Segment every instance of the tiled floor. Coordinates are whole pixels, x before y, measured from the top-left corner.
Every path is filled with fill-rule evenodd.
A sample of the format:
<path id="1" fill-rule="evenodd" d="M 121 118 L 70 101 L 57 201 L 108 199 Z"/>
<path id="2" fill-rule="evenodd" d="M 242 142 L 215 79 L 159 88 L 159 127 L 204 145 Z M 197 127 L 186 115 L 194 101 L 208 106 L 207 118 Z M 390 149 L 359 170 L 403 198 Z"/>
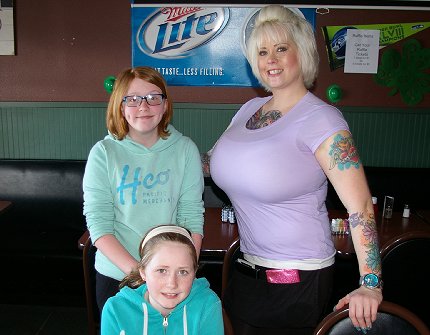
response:
<path id="1" fill-rule="evenodd" d="M 13 305 L 0 305 L 0 334 L 5 335 L 83 335 L 88 334 L 88 326 L 87 321 L 86 308 L 82 307 L 67 307 L 35 306 Z"/>

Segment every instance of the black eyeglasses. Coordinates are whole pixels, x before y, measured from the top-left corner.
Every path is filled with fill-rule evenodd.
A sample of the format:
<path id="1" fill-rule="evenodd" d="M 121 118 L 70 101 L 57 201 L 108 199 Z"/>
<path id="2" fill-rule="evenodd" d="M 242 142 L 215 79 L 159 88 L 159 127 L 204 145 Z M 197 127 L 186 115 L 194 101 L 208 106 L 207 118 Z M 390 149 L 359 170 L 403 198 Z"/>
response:
<path id="1" fill-rule="evenodd" d="M 136 95 L 130 96 L 125 96 L 122 101 L 125 102 L 126 106 L 131 107 L 138 107 L 142 104 L 143 100 L 146 100 L 146 103 L 150 106 L 156 106 L 161 104 L 165 98 L 165 95 L 160 93 L 161 94 L 149 94 L 145 96 L 140 96 Z"/>

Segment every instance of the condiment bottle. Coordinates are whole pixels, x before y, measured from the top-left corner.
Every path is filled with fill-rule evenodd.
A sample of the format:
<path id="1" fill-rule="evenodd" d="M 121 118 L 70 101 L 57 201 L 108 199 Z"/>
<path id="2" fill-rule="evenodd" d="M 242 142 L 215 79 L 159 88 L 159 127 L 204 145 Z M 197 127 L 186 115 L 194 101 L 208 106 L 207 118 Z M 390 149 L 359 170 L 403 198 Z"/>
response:
<path id="1" fill-rule="evenodd" d="M 372 197 L 372 200 L 374 212 L 375 219 L 377 217 L 378 211 L 377 197 Z"/>
<path id="2" fill-rule="evenodd" d="M 409 218 L 410 214 L 410 210 L 408 204 L 405 204 L 403 212 L 402 217 L 407 218 Z"/>
<path id="3" fill-rule="evenodd" d="M 385 210 L 384 217 L 384 218 L 389 219 L 393 218 L 392 217 L 392 212 L 393 210 L 391 206 L 389 205 L 388 205 Z"/>

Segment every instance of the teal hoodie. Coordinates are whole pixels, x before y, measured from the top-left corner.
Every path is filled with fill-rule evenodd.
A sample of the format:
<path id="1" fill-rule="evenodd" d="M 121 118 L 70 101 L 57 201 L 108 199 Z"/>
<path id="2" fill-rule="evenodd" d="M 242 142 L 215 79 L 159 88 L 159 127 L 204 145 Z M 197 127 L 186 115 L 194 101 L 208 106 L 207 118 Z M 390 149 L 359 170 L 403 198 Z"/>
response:
<path id="1" fill-rule="evenodd" d="M 144 298 L 147 288 L 146 283 L 135 289 L 127 287 L 122 288 L 114 297 L 109 298 L 103 308 L 101 322 L 101 335 L 220 335 L 224 334 L 221 302 L 218 296 L 209 288 L 209 284 L 205 277 L 194 280 L 190 293 L 186 299 L 176 306 L 174 310 L 166 317 L 150 305 Z"/>
<path id="2" fill-rule="evenodd" d="M 109 135 L 94 145 L 89 154 L 83 180 L 84 202 L 84 213 L 93 244 L 99 238 L 108 234 L 114 235 L 133 257 L 139 260 L 139 245 L 143 237 L 151 228 L 163 224 L 177 224 L 203 236 L 203 216 L 204 208 L 202 198 L 204 186 L 200 155 L 197 147 L 193 141 L 176 130 L 173 126 L 168 125 L 169 136 L 166 140 L 160 139 L 149 149 L 127 137 L 120 141 Z M 100 252 L 96 253 L 95 270 L 104 275 L 120 281 L 125 274 Z"/>

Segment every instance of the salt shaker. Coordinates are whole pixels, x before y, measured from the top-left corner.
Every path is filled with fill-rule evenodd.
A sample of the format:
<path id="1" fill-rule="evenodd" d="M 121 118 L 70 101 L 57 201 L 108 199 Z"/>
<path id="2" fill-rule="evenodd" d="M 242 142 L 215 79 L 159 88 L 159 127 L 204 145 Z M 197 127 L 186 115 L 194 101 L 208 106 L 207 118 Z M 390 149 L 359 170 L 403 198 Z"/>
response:
<path id="1" fill-rule="evenodd" d="M 228 220 L 228 215 L 229 211 L 228 206 L 224 204 L 222 207 L 221 216 L 221 221 L 223 222 L 227 222 Z"/>
<path id="2" fill-rule="evenodd" d="M 402 217 L 405 218 L 409 218 L 410 214 L 410 210 L 408 204 L 405 204 L 403 211 Z"/>
<path id="3" fill-rule="evenodd" d="M 377 197 L 372 197 L 372 200 L 374 212 L 374 216 L 377 217 L 378 211 Z"/>

